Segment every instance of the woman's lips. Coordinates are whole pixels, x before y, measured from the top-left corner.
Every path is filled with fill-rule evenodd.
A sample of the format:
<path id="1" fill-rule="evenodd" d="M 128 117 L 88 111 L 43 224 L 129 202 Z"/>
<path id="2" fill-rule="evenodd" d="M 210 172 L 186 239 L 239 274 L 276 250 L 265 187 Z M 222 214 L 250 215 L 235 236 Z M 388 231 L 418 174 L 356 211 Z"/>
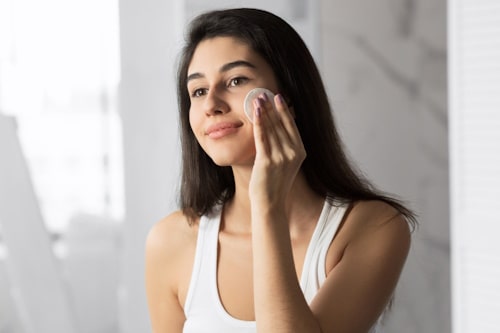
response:
<path id="1" fill-rule="evenodd" d="M 241 123 L 227 122 L 220 122 L 222 123 L 217 123 L 210 126 L 206 129 L 205 133 L 209 138 L 214 139 L 218 139 L 234 133 L 238 131 L 239 127 L 243 126 L 242 125 Z"/>

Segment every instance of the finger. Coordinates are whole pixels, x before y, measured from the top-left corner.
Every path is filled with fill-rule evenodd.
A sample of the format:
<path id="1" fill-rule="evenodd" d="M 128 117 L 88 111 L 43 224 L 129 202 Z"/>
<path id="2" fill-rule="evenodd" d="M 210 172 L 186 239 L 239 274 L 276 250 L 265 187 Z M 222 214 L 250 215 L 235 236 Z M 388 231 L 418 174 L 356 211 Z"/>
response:
<path id="1" fill-rule="evenodd" d="M 281 94 L 277 94 L 274 99 L 276 106 L 277 111 L 280 115 L 281 122 L 286 131 L 289 136 L 291 141 L 295 144 L 301 143 L 302 141 L 300 137 L 300 133 L 295 122 L 295 120 L 286 102 Z"/>
<path id="2" fill-rule="evenodd" d="M 261 109 L 261 127 L 267 143 L 269 151 L 269 156 L 279 158 L 283 151 L 284 147 L 290 145 L 290 140 L 281 122 L 280 118 L 270 100 L 261 96 L 260 96 L 256 102 Z"/>
<path id="3" fill-rule="evenodd" d="M 263 104 L 263 108 L 265 111 L 267 118 L 265 118 L 265 128 L 268 128 L 269 134 L 274 136 L 273 138 L 277 143 L 281 145 L 285 145 L 290 142 L 290 138 L 285 127 L 282 122 L 281 116 L 278 112 L 271 100 L 265 94 L 261 96 L 261 101 Z"/>
<path id="4" fill-rule="evenodd" d="M 254 115 L 253 120 L 254 118 L 253 126 L 254 136 L 256 151 L 256 158 L 262 155 L 266 156 L 269 155 L 270 151 L 269 142 L 267 138 L 267 131 L 263 127 L 262 112 L 262 108 L 256 103 L 254 103 Z"/>
<path id="5" fill-rule="evenodd" d="M 256 115 L 259 119 L 258 127 L 260 131 L 257 133 L 258 137 L 261 141 L 261 146 L 264 150 L 260 150 L 265 153 L 267 157 L 272 157 L 272 153 L 276 153 L 279 149 L 279 139 L 276 132 L 275 127 L 272 122 L 271 114 L 276 111 L 273 109 L 270 110 L 268 105 L 259 97 L 254 102 L 254 106 L 258 111 Z"/>

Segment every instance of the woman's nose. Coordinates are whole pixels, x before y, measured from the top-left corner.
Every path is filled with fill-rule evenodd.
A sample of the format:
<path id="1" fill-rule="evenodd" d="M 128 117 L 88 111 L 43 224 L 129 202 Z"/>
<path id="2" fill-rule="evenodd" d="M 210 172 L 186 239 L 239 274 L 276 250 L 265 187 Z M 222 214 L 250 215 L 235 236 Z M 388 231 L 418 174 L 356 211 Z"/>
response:
<path id="1" fill-rule="evenodd" d="M 223 114 L 227 113 L 229 111 L 229 107 L 222 96 L 214 89 L 215 90 L 210 90 L 207 94 L 204 107 L 205 108 L 205 112 L 207 116 L 211 116 Z"/>

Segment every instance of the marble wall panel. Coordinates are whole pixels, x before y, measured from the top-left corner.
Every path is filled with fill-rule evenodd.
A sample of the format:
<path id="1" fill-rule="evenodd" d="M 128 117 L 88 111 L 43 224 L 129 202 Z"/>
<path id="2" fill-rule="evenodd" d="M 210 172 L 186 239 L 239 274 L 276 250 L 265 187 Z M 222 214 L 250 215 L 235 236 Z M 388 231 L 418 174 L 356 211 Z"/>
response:
<path id="1" fill-rule="evenodd" d="M 398 194 L 409 203 L 419 216 L 420 226 L 415 232 L 412 248 L 396 294 L 394 306 L 385 322 L 385 332 L 450 332 L 450 271 L 449 234 L 447 94 L 446 73 L 447 62 L 446 35 L 446 0 L 380 0 L 376 1 L 344 0 L 323 0 L 321 6 L 321 67 L 338 124 L 352 157 L 366 174 L 382 189 Z"/>

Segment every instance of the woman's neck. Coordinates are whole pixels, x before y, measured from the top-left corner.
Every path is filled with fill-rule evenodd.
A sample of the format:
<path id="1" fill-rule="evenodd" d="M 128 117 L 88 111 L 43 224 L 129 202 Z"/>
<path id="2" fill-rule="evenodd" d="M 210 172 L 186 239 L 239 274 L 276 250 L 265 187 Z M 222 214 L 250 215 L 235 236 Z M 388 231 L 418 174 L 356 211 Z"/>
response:
<path id="1" fill-rule="evenodd" d="M 289 216 L 290 228 L 292 235 L 295 230 L 301 230 L 304 225 L 316 220 L 324 203 L 325 198 L 320 196 L 311 189 L 306 180 L 302 172 L 299 172 L 293 183 L 289 194 L 285 202 L 287 214 Z M 251 210 L 249 194 L 249 182 L 251 175 L 251 168 L 233 168 L 233 172 L 235 183 L 235 193 L 233 198 L 225 204 L 224 213 L 225 228 L 233 229 L 236 232 L 251 233 Z"/>

